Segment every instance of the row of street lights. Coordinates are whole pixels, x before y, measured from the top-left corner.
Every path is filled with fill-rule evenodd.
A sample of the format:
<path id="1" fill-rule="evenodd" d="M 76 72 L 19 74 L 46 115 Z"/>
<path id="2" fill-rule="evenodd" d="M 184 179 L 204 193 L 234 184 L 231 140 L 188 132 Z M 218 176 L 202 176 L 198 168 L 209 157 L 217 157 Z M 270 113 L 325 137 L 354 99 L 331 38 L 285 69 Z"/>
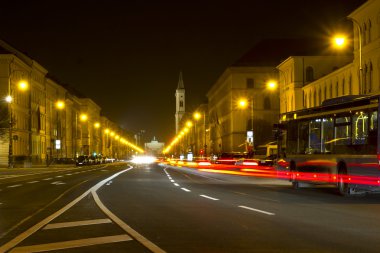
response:
<path id="1" fill-rule="evenodd" d="M 8 94 L 5 98 L 5 100 L 8 104 L 9 122 L 9 144 L 8 163 L 8 167 L 13 169 L 13 126 L 14 128 L 13 112 L 14 94 L 14 90 L 12 82 L 12 78 L 9 78 L 8 89 Z M 144 152 L 144 150 L 135 145 L 108 128 L 103 131 L 108 136 L 109 135 L 121 143 L 129 147 L 137 152 L 142 153 Z M 59 121 L 58 111 L 61 111 L 65 109 L 65 102 L 62 100 L 57 100 L 54 104 L 57 111 L 57 134 L 58 142 L 61 142 L 58 129 L 59 125 L 58 119 Z M 30 89 L 28 81 L 22 79 L 17 82 L 17 90 L 24 92 Z M 79 116 L 79 120 L 83 123 L 89 121 L 89 116 L 85 113 L 81 113 Z M 94 122 L 94 128 L 98 130 L 101 126 L 100 122 Z M 81 132 L 81 143 L 82 141 L 82 130 Z"/>

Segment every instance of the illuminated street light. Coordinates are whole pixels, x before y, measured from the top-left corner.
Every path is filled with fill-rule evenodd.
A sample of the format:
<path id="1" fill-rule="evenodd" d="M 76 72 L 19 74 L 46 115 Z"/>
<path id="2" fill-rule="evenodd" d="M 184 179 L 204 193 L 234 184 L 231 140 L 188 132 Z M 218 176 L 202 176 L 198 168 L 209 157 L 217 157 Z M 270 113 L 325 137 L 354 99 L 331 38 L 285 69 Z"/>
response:
<path id="1" fill-rule="evenodd" d="M 243 109 L 244 109 L 248 106 L 248 102 L 247 99 L 243 98 L 238 101 L 238 106 Z"/>
<path id="2" fill-rule="evenodd" d="M 88 115 L 83 113 L 83 114 L 80 115 L 80 119 L 83 123 L 84 122 L 88 120 Z"/>
<path id="3" fill-rule="evenodd" d="M 199 112 L 195 112 L 193 115 L 193 116 L 195 120 L 199 120 L 201 118 L 201 114 Z"/>
<path id="4" fill-rule="evenodd" d="M 95 122 L 94 125 L 94 127 L 98 129 L 99 127 L 100 129 L 100 123 L 99 122 Z"/>
<path id="5" fill-rule="evenodd" d="M 28 82 L 24 80 L 20 80 L 18 84 L 18 89 L 22 91 L 24 91 L 28 89 L 29 87 Z"/>
<path id="6" fill-rule="evenodd" d="M 56 108 L 60 110 L 64 109 L 65 105 L 64 101 L 60 100 L 58 100 L 55 104 Z"/>
<path id="7" fill-rule="evenodd" d="M 277 89 L 277 82 L 272 80 L 271 80 L 267 82 L 267 87 L 269 90 L 273 90 Z"/>
<path id="8" fill-rule="evenodd" d="M 192 127 L 193 125 L 192 121 L 187 121 L 186 124 L 187 127 Z"/>
<path id="9" fill-rule="evenodd" d="M 18 71 L 20 70 L 13 70 L 9 77 L 8 84 L 8 94 L 5 99 L 8 104 L 9 120 L 9 141 L 8 162 L 8 166 L 9 168 L 13 168 L 13 127 L 14 121 L 13 123 L 12 109 L 12 105 L 13 99 L 12 94 L 13 96 L 12 82 L 11 77 L 13 73 Z M 17 86 L 18 90 L 22 91 L 26 91 L 29 87 L 28 82 L 24 80 L 20 80 L 17 84 Z M 31 134 L 31 132 L 28 133 Z"/>
<path id="10" fill-rule="evenodd" d="M 346 46 L 346 36 L 342 35 L 336 35 L 333 39 L 333 43 L 334 47 L 338 48 L 342 48 Z"/>
<path id="11" fill-rule="evenodd" d="M 110 130 L 108 128 L 103 131 L 107 134 L 111 133 L 110 132 Z"/>

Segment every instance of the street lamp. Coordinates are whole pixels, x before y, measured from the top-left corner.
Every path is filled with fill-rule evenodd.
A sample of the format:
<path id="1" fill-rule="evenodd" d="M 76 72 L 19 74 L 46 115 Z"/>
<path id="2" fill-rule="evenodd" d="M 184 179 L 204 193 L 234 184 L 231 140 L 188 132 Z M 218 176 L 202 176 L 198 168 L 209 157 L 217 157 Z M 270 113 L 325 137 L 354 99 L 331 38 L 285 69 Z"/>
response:
<path id="1" fill-rule="evenodd" d="M 347 18 L 352 21 L 357 27 L 358 37 L 358 41 L 359 61 L 359 93 L 363 95 L 365 91 L 363 85 L 363 76 L 362 57 L 362 30 L 361 26 L 358 21 L 351 17 Z M 346 45 L 346 36 L 342 34 L 338 35 L 336 35 L 333 39 L 333 44 L 335 47 L 340 49 L 345 47 Z"/>
<path id="2" fill-rule="evenodd" d="M 206 114 L 204 111 L 203 116 L 204 133 L 204 140 L 203 149 L 204 147 L 202 154 L 202 155 L 207 156 L 207 152 L 206 135 Z M 197 121 L 199 121 L 202 116 L 202 114 L 198 112 L 195 112 L 193 115 L 194 119 Z M 198 138 L 197 139 L 198 141 Z"/>
<path id="3" fill-rule="evenodd" d="M 14 125 L 13 118 L 12 106 L 13 100 L 13 93 L 11 76 L 12 76 L 14 72 L 18 71 L 19 70 L 14 70 L 10 75 L 8 81 L 8 94 L 5 99 L 5 100 L 8 104 L 9 122 L 9 142 L 8 163 L 8 168 L 13 168 L 13 123 Z M 26 91 L 29 87 L 28 82 L 22 79 L 18 82 L 17 86 L 18 90 L 22 91 Z"/>
<path id="4" fill-rule="evenodd" d="M 57 134 L 57 138 L 55 141 L 55 148 L 57 151 L 57 157 L 58 155 L 58 149 L 61 153 L 62 147 L 61 143 L 62 144 L 63 143 L 61 133 L 62 128 L 61 123 L 61 116 L 60 111 L 62 111 L 65 107 L 65 102 L 62 100 L 58 100 L 55 102 L 55 106 L 57 110 L 56 117 L 57 118 L 56 121 Z"/>

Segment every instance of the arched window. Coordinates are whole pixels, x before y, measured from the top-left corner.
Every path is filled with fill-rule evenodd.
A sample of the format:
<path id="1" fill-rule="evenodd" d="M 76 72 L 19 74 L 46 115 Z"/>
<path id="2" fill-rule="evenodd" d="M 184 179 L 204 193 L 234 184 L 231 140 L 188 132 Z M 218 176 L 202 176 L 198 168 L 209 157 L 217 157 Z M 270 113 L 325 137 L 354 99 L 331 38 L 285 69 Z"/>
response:
<path id="1" fill-rule="evenodd" d="M 310 108 L 312 104 L 311 97 L 311 93 L 312 93 L 310 90 L 309 96 L 309 100 L 308 107 Z"/>
<path id="2" fill-rule="evenodd" d="M 325 86 L 324 89 L 324 100 L 328 99 L 327 98 L 327 86 Z"/>
<path id="3" fill-rule="evenodd" d="M 344 97 L 345 93 L 345 78 L 343 78 L 342 81 L 342 94 Z"/>
<path id="4" fill-rule="evenodd" d="M 310 82 L 314 81 L 314 71 L 312 67 L 310 66 L 309 65 L 306 69 L 306 82 Z"/>
<path id="5" fill-rule="evenodd" d="M 373 74 L 372 62 L 369 63 L 368 79 L 368 92 L 372 92 L 372 88 Z"/>
<path id="6" fill-rule="evenodd" d="M 336 87 L 335 97 L 338 97 L 339 95 L 339 84 L 337 80 L 336 84 L 335 89 Z"/>
<path id="7" fill-rule="evenodd" d="M 294 109 L 294 104 L 293 106 L 294 99 L 293 101 L 293 96 L 291 97 L 291 101 L 290 108 L 292 112 Z"/>
<path id="8" fill-rule="evenodd" d="M 366 41 L 367 37 L 367 26 L 365 22 L 363 25 L 362 37 L 362 41 L 363 45 L 366 45 L 367 43 L 367 39 Z"/>
<path id="9" fill-rule="evenodd" d="M 369 44 L 371 42 L 371 38 L 372 28 L 371 20 L 368 20 L 368 37 L 367 40 Z"/>
<path id="10" fill-rule="evenodd" d="M 317 104 L 317 93 L 316 89 L 313 93 L 313 105 L 316 106 Z"/>
<path id="11" fill-rule="evenodd" d="M 269 97 L 267 96 L 265 97 L 264 98 L 264 103 L 263 107 L 264 105 L 264 110 L 270 110 L 271 108 L 271 102 Z"/>
<path id="12" fill-rule="evenodd" d="M 348 91 L 349 95 L 353 94 L 352 93 L 352 77 L 350 73 L 349 79 L 349 83 L 348 86 L 349 84 Z"/>
<path id="13" fill-rule="evenodd" d="M 333 98 L 333 94 L 332 91 L 333 93 L 332 83 L 330 83 L 330 98 Z"/>
<path id="14" fill-rule="evenodd" d="M 368 84 L 367 86 L 367 81 L 368 69 L 367 64 L 365 64 L 363 70 L 363 90 L 365 95 L 367 92 Z"/>

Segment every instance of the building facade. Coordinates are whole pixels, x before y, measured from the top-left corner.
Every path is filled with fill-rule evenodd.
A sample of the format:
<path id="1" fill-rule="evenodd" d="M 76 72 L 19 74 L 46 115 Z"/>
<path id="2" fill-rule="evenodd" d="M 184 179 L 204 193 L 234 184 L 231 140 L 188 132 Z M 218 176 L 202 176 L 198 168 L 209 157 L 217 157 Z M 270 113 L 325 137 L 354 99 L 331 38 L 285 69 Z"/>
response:
<path id="1" fill-rule="evenodd" d="M 132 154 L 133 150 L 141 150 L 131 143 L 131 134 L 101 115 L 101 108 L 93 101 L 80 95 L 72 89 L 62 84 L 49 75 L 47 70 L 34 60 L 20 52 L 8 44 L 0 40 L 0 96 L 4 98 L 0 104 L 0 167 L 24 167 L 49 165 L 55 162 L 72 160 L 81 155 L 100 155 L 120 159 Z"/>

